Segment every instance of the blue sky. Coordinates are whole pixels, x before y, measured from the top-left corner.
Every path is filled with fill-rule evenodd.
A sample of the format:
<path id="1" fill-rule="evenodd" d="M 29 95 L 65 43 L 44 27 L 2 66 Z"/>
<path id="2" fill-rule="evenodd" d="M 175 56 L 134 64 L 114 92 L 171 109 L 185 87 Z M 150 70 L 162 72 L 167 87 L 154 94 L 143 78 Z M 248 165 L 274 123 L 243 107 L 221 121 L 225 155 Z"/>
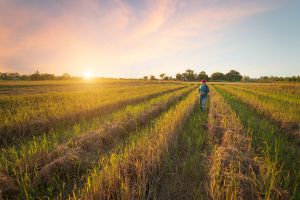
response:
<path id="1" fill-rule="evenodd" d="M 0 71 L 16 71 L 27 74 L 37 71 L 59 74 L 66 72 L 76 75 L 81 75 L 90 70 L 95 76 L 126 77 L 140 77 L 144 75 L 166 73 L 172 76 L 189 68 L 199 72 L 203 70 L 210 74 L 217 71 L 225 73 L 232 69 L 238 70 L 244 75 L 258 77 L 267 75 L 280 76 L 300 75 L 300 11 L 300 1 L 263 0 L 245 1 L 230 0 L 226 1 L 217 0 L 211 1 L 192 0 L 188 1 L 172 0 L 93 0 L 87 1 L 79 0 L 49 1 L 27 0 L 25 5 L 22 0 L 0 0 Z"/>
<path id="2" fill-rule="evenodd" d="M 249 18 L 235 26 L 233 30 L 226 33 L 226 39 L 224 39 L 223 46 L 230 47 L 227 55 L 224 54 L 220 55 L 220 63 L 225 62 L 230 63 L 234 66 L 240 66 L 243 71 L 252 76 L 263 75 L 286 76 L 299 75 L 300 73 L 300 22 L 300 17 L 299 13 L 300 3 L 296 1 L 291 1 L 280 8 Z"/>

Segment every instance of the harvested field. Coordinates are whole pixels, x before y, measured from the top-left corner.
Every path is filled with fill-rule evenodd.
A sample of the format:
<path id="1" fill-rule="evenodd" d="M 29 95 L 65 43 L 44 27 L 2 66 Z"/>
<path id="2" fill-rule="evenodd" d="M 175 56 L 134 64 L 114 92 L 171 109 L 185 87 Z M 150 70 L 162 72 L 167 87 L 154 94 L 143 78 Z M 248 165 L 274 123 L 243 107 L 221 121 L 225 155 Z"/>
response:
<path id="1" fill-rule="evenodd" d="M 268 84 L 218 83 L 207 83 L 210 89 L 209 100 L 205 111 L 200 111 L 197 89 L 199 84 L 186 82 L 126 80 L 108 80 L 98 81 L 54 81 L 0 82 L 0 89 L 0 195 L 0 199 L 172 199 L 251 199 L 300 199 L 300 95 L 300 85 L 283 83 Z"/>

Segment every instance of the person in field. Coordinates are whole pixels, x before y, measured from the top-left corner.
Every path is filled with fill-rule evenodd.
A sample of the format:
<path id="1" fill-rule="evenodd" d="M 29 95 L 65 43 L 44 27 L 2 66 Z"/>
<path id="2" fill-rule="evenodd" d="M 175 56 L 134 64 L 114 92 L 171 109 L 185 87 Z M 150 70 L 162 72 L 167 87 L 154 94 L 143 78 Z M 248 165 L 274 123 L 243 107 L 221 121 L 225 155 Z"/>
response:
<path id="1" fill-rule="evenodd" d="M 200 107 L 203 112 L 205 109 L 206 104 L 208 96 L 209 90 L 209 88 L 206 83 L 206 80 L 202 80 L 201 83 L 200 87 L 199 88 L 199 97 Z"/>

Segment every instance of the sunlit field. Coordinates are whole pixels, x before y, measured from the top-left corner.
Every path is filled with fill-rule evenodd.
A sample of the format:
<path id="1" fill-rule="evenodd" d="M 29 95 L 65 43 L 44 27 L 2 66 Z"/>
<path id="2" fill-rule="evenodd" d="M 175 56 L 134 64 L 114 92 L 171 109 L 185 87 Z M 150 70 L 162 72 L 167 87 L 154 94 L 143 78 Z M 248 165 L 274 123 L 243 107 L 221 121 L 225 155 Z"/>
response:
<path id="1" fill-rule="evenodd" d="M 93 79 L 88 72 L 83 80 L 57 81 L 0 81 L 0 190 L 2 199 L 160 199 L 218 199 L 300 199 L 300 84 L 290 83 L 226 83 L 220 82 L 208 83 L 210 90 L 206 111 L 200 111 L 198 92 L 199 83 L 191 82 L 169 81 Z"/>

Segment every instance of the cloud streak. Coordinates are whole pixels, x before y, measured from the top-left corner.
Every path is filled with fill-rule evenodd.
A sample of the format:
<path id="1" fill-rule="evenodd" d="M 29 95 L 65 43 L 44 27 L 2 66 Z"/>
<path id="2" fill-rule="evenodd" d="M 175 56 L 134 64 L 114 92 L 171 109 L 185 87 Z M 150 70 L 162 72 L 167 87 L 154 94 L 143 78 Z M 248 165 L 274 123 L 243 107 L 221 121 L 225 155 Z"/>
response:
<path id="1" fill-rule="evenodd" d="M 85 69 L 89 68 L 95 71 L 100 75 L 121 75 L 124 67 L 134 66 L 150 60 L 172 55 L 211 44 L 217 40 L 217 33 L 250 16 L 273 9 L 275 4 L 270 1 L 250 1 L 225 1 L 200 1 L 192 0 L 188 1 L 162 0 L 144 0 L 137 3 L 133 0 L 114 0 L 110 1 L 102 0 L 91 0 L 87 1 L 79 0 L 68 0 L 64 1 L 52 0 L 39 1 L 35 0 L 29 0 L 25 2 L 20 0 L 0 0 L 0 70 L 19 71 L 23 73 L 31 73 L 35 68 L 45 72 L 58 73 L 68 72 L 79 75 Z"/>

